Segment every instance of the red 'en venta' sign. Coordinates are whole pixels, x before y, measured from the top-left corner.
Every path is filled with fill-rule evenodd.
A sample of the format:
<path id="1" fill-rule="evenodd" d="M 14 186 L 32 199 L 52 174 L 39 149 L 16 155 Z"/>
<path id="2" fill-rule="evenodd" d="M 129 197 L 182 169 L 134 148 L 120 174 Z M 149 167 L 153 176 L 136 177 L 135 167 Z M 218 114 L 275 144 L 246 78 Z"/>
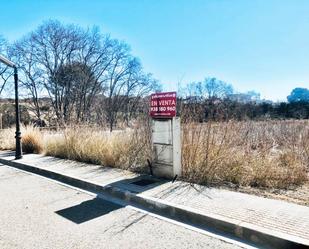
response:
<path id="1" fill-rule="evenodd" d="M 168 118 L 175 117 L 176 115 L 176 92 L 164 92 L 162 93 L 156 93 L 151 95 L 150 98 L 150 115 L 151 117 L 164 118 Z"/>

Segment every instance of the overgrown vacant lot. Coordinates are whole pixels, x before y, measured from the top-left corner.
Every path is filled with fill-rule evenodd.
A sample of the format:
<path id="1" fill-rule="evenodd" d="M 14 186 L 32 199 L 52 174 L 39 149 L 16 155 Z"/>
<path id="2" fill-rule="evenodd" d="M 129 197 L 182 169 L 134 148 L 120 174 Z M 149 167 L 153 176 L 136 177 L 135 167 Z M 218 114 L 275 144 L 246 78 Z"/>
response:
<path id="1" fill-rule="evenodd" d="M 298 202 L 309 204 L 309 195 L 302 189 L 308 189 L 309 150 L 309 121 L 303 120 L 288 120 L 284 121 L 262 121 L 190 123 L 183 124 L 182 144 L 183 179 L 190 182 L 210 185 L 235 187 L 243 191 L 272 196 L 279 191 L 281 195 L 286 195 L 287 199 L 294 199 Z M 115 167 L 130 169 L 136 171 L 148 172 L 147 159 L 151 159 L 150 129 L 148 124 L 140 124 L 138 128 L 109 133 L 98 128 L 69 128 L 56 132 L 39 131 L 33 128 L 24 128 L 23 135 L 23 147 L 25 152 L 42 152 L 48 155 Z M 14 140 L 13 129 L 0 132 L 0 149 L 14 149 Z M 300 194 L 294 191 L 300 188 Z"/>
<path id="2" fill-rule="evenodd" d="M 185 177 L 194 182 L 214 184 L 228 182 L 240 185 L 266 187 L 285 188 L 295 185 L 303 184 L 307 179 L 307 174 L 309 167 L 309 121 L 268 121 L 258 122 L 248 121 L 246 122 L 228 122 L 224 123 L 188 124 L 183 125 L 183 164 Z"/>

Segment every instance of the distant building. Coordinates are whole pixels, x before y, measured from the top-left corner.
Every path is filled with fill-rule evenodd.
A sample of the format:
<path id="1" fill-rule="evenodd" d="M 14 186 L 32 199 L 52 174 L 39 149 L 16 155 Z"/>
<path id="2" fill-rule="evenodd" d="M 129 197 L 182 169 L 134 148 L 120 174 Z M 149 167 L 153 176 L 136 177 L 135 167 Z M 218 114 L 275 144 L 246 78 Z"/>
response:
<path id="1" fill-rule="evenodd" d="M 241 103 L 252 103 L 252 102 L 256 103 L 260 103 L 264 102 L 264 101 L 260 99 L 260 94 L 253 91 L 250 91 L 246 93 L 238 93 L 230 94 L 226 97 L 229 99 L 233 101 L 235 101 Z"/>

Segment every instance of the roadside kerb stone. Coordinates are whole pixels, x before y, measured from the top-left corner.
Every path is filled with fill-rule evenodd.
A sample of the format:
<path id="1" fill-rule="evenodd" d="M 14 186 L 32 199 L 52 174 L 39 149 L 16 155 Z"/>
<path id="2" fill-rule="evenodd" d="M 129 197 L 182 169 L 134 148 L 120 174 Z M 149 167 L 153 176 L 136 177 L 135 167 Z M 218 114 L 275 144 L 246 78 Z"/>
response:
<path id="1" fill-rule="evenodd" d="M 185 206 L 173 204 L 166 201 L 136 193 L 111 185 L 113 184 L 102 185 L 86 180 L 66 175 L 62 173 L 41 168 L 26 163 L 8 159 L 0 158 L 0 163 L 7 165 L 36 174 L 62 182 L 85 190 L 110 196 L 124 201 L 129 205 L 135 206 L 160 215 L 204 229 L 218 233 L 227 235 L 232 238 L 236 238 L 253 245 L 261 246 L 265 248 L 308 248 L 309 242 L 303 239 L 293 236 L 277 232 L 270 231 L 263 228 L 235 220 L 220 216 L 202 214 L 195 210 Z"/>

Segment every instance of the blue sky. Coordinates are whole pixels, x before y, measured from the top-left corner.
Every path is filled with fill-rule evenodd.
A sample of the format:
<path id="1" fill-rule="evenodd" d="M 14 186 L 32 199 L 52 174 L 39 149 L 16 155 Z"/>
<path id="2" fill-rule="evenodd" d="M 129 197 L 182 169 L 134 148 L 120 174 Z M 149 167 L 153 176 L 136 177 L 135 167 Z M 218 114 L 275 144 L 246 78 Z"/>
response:
<path id="1" fill-rule="evenodd" d="M 114 37 L 125 41 L 130 44 L 134 55 L 140 58 L 146 71 L 151 72 L 164 86 L 164 90 L 177 90 L 177 82 L 184 83 L 201 80 L 205 77 L 216 77 L 233 85 L 235 89 L 242 92 L 254 89 L 262 94 L 264 98 L 275 100 L 286 100 L 286 97 L 294 87 L 309 87 L 309 1 L 305 0 L 166 0 L 34 0 L 1 0 L 0 33 L 11 41 L 19 38 L 24 34 L 34 29 L 46 19 L 57 19 L 66 23 L 75 23 L 84 27 L 98 25 L 103 33 L 109 33 Z"/>

